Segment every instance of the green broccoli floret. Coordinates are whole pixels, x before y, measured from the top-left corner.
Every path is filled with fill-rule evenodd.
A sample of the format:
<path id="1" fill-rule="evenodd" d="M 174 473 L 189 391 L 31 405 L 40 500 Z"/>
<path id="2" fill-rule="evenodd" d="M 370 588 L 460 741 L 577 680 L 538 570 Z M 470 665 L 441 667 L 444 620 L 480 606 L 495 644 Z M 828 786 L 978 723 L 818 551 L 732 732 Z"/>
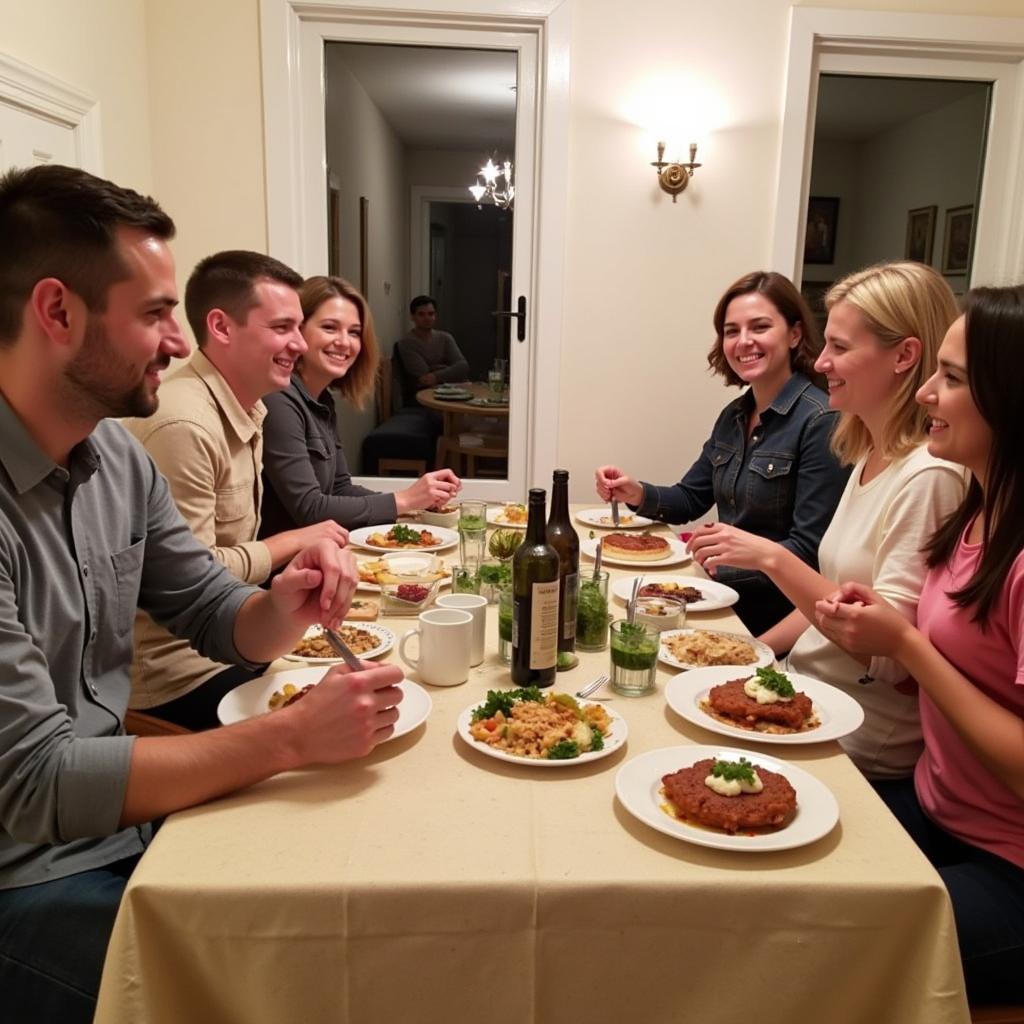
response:
<path id="1" fill-rule="evenodd" d="M 574 759 L 579 757 L 581 753 L 580 749 L 577 743 L 571 740 L 562 740 L 550 747 L 547 755 L 548 759 L 557 760 L 561 760 Z"/>
<path id="2" fill-rule="evenodd" d="M 604 745 L 604 738 L 602 732 L 595 726 L 591 725 L 592 740 L 591 741 L 591 751 L 598 751 L 603 749 Z"/>

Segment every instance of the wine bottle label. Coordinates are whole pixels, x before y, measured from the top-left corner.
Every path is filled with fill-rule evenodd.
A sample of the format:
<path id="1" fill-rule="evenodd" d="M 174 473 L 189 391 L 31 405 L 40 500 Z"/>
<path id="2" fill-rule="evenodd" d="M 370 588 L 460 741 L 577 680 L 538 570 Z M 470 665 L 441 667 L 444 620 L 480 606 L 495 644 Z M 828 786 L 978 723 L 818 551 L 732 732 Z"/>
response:
<path id="1" fill-rule="evenodd" d="M 557 579 L 549 582 L 532 584 L 530 648 L 530 668 L 535 670 L 550 668 L 556 664 L 558 640 L 558 623 L 559 583 Z"/>
<path id="2" fill-rule="evenodd" d="M 576 628 L 578 581 L 578 573 L 568 573 L 562 579 L 562 590 L 561 594 L 562 606 L 562 634 L 561 639 L 566 640 L 575 638 Z"/>

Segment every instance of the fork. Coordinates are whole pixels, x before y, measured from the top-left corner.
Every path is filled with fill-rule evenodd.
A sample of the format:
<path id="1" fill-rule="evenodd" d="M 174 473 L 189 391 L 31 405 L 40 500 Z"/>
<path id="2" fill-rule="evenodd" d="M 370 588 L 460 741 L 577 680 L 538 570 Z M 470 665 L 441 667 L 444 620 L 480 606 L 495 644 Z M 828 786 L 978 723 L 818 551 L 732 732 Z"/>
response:
<path id="1" fill-rule="evenodd" d="M 360 661 L 337 632 L 334 629 L 324 626 L 323 632 L 330 645 L 334 650 L 345 662 L 350 668 L 356 671 L 361 671 L 363 667 Z"/>
<path id="2" fill-rule="evenodd" d="M 585 698 L 594 693 L 608 682 L 609 678 L 607 674 L 602 674 L 576 692 L 575 696 L 578 698 Z"/>

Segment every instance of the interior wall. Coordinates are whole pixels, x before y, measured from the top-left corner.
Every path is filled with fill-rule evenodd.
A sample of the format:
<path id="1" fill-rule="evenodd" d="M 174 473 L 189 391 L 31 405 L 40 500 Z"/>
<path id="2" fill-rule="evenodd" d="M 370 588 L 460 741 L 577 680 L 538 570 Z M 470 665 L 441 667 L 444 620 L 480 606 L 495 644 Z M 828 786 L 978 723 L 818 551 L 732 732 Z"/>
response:
<path id="1" fill-rule="evenodd" d="M 830 264 L 804 263 L 802 282 L 832 282 L 861 266 L 857 236 L 863 222 L 863 213 L 860 207 L 861 194 L 858 184 L 861 175 L 862 145 L 858 141 L 822 140 L 814 144 L 812 163 L 812 170 L 809 195 L 817 197 L 835 197 L 839 199 L 835 239 L 835 261 Z"/>
<path id="2" fill-rule="evenodd" d="M 118 183 L 145 193 L 155 192 L 162 201 L 154 182 L 148 100 L 150 88 L 146 47 L 146 0 L 91 0 L 87 5 L 78 0 L 44 0 L 30 3 L 23 0 L 0 0 L 0 50 L 5 54 L 91 94 L 99 101 L 103 174 Z M 99 54 L 116 55 L 116 59 L 98 59 Z"/>
<path id="3" fill-rule="evenodd" d="M 487 152 L 481 149 L 469 151 L 410 148 L 407 151 L 407 177 L 409 186 L 439 186 L 465 188 L 476 181 L 479 168 L 486 162 Z"/>
<path id="4" fill-rule="evenodd" d="M 328 173 L 339 185 L 341 204 L 340 274 L 360 287 L 360 198 L 368 199 L 366 296 L 373 314 L 376 333 L 383 356 L 390 356 L 395 343 L 406 331 L 409 202 L 405 181 L 405 152 L 403 144 L 356 78 L 328 51 L 327 63 L 326 140 Z M 338 403 L 338 433 L 353 472 L 361 472 L 360 451 L 363 438 L 376 424 L 376 411 L 372 402 L 360 411 L 345 403 Z"/>

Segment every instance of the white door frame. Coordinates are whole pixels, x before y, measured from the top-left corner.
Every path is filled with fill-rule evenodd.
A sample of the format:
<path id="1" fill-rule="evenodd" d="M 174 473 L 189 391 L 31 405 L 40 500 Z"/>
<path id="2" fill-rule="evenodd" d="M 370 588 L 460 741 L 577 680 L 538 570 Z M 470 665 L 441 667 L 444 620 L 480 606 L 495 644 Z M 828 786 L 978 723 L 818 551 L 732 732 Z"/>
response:
<path id="1" fill-rule="evenodd" d="M 95 97 L 57 78 L 0 52 L 0 102 L 21 108 L 34 115 L 70 129 L 74 141 L 77 166 L 93 174 L 102 175 L 102 158 L 99 105 Z"/>
<path id="2" fill-rule="evenodd" d="M 474 203 L 472 196 L 467 194 L 468 188 L 453 186 L 418 186 L 410 187 L 410 248 L 409 289 L 411 295 L 432 293 L 429 276 L 430 260 L 430 204 L 434 202 L 457 203 Z"/>
<path id="3" fill-rule="evenodd" d="M 1024 19 L 942 15 L 926 15 L 795 7 L 791 12 L 786 90 L 780 153 L 772 266 L 800 280 L 819 76 L 823 71 L 853 74 L 899 75 L 989 80 L 993 85 L 970 284 L 1006 284 L 1024 281 Z"/>
<path id="4" fill-rule="evenodd" d="M 537 128 L 534 150 L 535 201 L 531 219 L 533 243 L 533 281 L 518 291 L 532 297 L 527 334 L 529 346 L 530 405 L 526 413 L 526 483 L 537 487 L 549 481 L 557 450 L 559 377 L 568 185 L 570 0 L 412 0 L 406 0 L 402 10 L 382 7 L 368 0 L 260 0 L 269 251 L 300 271 L 318 269 L 323 257 L 311 254 L 309 233 L 318 229 L 304 222 L 310 182 L 324 182 L 324 168 L 308 166 L 322 146 L 310 147 L 307 141 L 322 136 L 322 109 L 313 113 L 304 101 L 301 68 L 303 23 L 324 22 L 423 29 L 425 39 L 431 30 L 458 28 L 473 32 L 530 33 L 536 37 L 538 60 L 536 88 Z M 491 482 L 475 481 L 471 489 L 493 490 Z M 399 480 L 385 482 L 401 487 Z"/>

